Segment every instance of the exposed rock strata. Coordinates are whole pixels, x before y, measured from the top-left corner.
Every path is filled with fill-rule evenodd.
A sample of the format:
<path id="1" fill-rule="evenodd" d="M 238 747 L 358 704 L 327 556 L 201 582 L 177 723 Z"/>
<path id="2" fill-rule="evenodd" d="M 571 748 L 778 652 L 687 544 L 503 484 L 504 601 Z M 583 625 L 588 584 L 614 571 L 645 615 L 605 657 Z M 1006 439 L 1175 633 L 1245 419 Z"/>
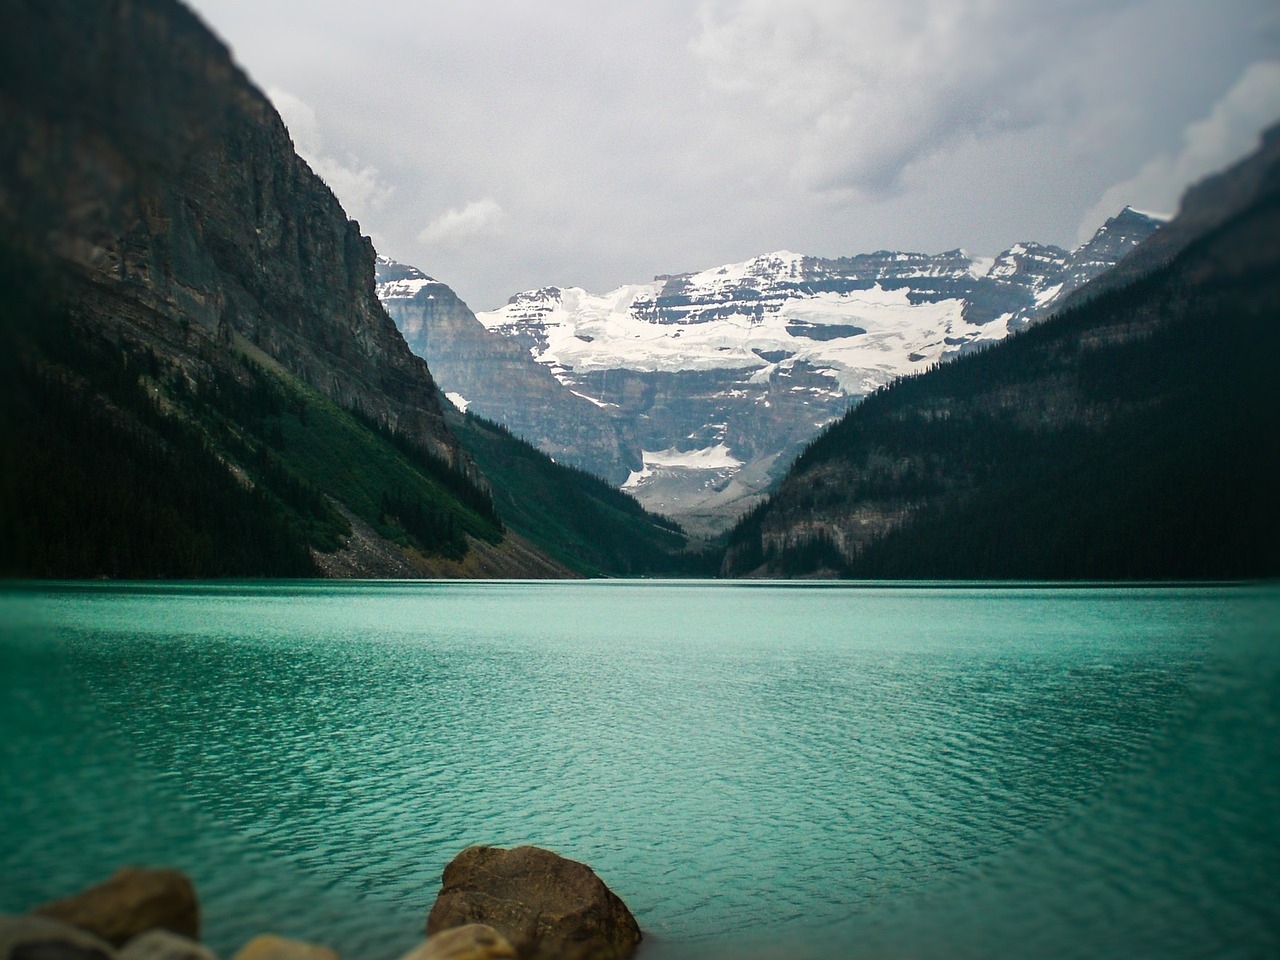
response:
<path id="1" fill-rule="evenodd" d="M 409 435 L 452 463 L 460 451 L 442 424 L 435 385 L 424 362 L 410 353 L 373 293 L 374 250 L 325 184 L 297 154 L 275 109 L 232 61 L 229 52 L 187 9 L 167 0 L 108 0 L 90 5 L 69 0 L 16 0 L 6 6 L 6 29 L 0 43 L 0 221 L 12 239 L 49 251 L 80 269 L 85 282 L 80 311 L 85 321 L 121 337 L 147 343 L 161 355 L 195 361 L 202 343 L 213 347 L 238 332 L 343 407 L 356 407 Z"/>
<path id="2" fill-rule="evenodd" d="M 640 445 L 628 420 L 565 387 L 546 366 L 536 362 L 520 344 L 485 328 L 451 288 L 412 267 L 379 256 L 377 271 L 379 297 L 413 352 L 427 360 L 442 390 L 465 401 L 469 411 L 500 423 L 557 461 L 591 471 L 619 486 L 642 465 Z"/>

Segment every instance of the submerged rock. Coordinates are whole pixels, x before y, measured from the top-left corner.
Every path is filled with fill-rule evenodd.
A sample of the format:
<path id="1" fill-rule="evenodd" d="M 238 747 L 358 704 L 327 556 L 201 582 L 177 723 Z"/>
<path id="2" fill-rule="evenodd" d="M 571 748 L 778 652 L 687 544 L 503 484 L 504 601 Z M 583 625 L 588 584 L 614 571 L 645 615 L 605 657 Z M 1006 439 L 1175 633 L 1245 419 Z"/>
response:
<path id="1" fill-rule="evenodd" d="M 70 897 L 38 906 L 32 913 L 61 921 L 91 932 L 119 948 L 137 935 L 152 929 L 161 928 L 195 940 L 199 938 L 199 910 L 193 885 L 185 875 L 176 870 L 127 867 L 119 870 L 107 880 Z"/>
<path id="2" fill-rule="evenodd" d="M 427 921 L 428 937 L 452 928 L 475 923 L 491 925 L 512 943 L 520 960 L 621 960 L 631 956 L 642 937 L 638 925 L 627 907 L 588 866 L 532 845 L 509 849 L 475 845 L 461 852 L 444 870 L 442 888 Z"/>
<path id="3" fill-rule="evenodd" d="M 184 936 L 162 929 L 151 929 L 131 939 L 118 953 L 119 960 L 217 960 L 216 955 L 204 945 Z"/>
<path id="4" fill-rule="evenodd" d="M 116 960 L 116 954 L 110 944 L 88 932 L 65 923 L 45 917 L 0 915 L 0 960 Z"/>
<path id="5" fill-rule="evenodd" d="M 518 956 L 511 943 L 496 930 L 484 924 L 468 924 L 434 934 L 420 946 L 404 956 L 401 960 L 509 960 Z"/>
<path id="6" fill-rule="evenodd" d="M 264 934 L 253 938 L 238 951 L 233 960 L 339 960 L 339 955 L 332 948 L 319 944 L 291 939 L 271 934 Z"/>

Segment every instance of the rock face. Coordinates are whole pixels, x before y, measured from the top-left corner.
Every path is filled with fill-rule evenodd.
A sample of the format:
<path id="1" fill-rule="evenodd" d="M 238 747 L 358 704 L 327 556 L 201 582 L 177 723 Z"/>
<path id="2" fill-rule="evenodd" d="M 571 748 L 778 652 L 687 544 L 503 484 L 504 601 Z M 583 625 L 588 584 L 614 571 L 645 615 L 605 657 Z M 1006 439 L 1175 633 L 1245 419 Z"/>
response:
<path id="1" fill-rule="evenodd" d="M 487 924 L 502 933 L 515 948 L 521 960 L 618 960 L 631 956 L 642 937 L 639 928 L 627 907 L 588 866 L 529 845 L 510 849 L 480 846 L 465 849 L 444 870 L 442 889 L 426 923 L 428 936 L 471 923 Z"/>
<path id="2" fill-rule="evenodd" d="M 364 576 L 462 575 L 472 541 L 492 549 L 484 572 L 548 577 L 566 572 L 533 542 L 506 548 L 487 483 L 446 425 L 439 392 L 424 360 L 411 352 L 374 293 L 374 249 L 319 177 L 297 156 L 280 116 L 201 21 L 178 0 L 17 0 L 5 4 L 0 44 L 0 290 L 0 429 L 9 458 L 0 463 L 0 517 L 15 518 L 0 535 L 0 573 L 41 577 Z M 346 511 L 364 525 L 353 532 Z"/>
<path id="3" fill-rule="evenodd" d="M 118 871 L 105 881 L 70 897 L 38 906 L 32 913 L 63 922 L 90 932 L 117 947 L 122 946 L 134 937 L 149 930 L 160 928 L 196 940 L 199 936 L 199 911 L 194 888 L 189 879 L 179 871 L 128 867 Z"/>
<path id="4" fill-rule="evenodd" d="M 49 918 L 34 916 L 0 916 L 0 960 L 115 960 L 116 955 L 110 944 L 83 930 Z"/>
<path id="5" fill-rule="evenodd" d="M 198 341 L 227 344 L 238 334 L 343 407 L 355 407 L 409 435 L 452 463 L 459 448 L 443 427 L 435 386 L 424 362 L 410 353 L 373 293 L 374 250 L 326 186 L 297 155 L 277 111 L 234 64 L 227 49 L 188 9 L 170 0 L 112 0 L 89 4 L 70 0 L 15 0 L 6 4 L 4 37 L 0 39 L 0 82 L 4 122 L 0 126 L 0 221 L 10 239 L 44 249 L 79 268 L 88 286 L 80 305 L 85 320 L 148 344 L 161 356 L 192 352 Z"/>
<path id="6" fill-rule="evenodd" d="M 380 296 L 417 352 L 428 357 L 436 374 L 486 416 L 511 428 L 547 452 L 626 486 L 646 507 L 676 518 L 690 530 L 713 533 L 757 499 L 816 434 L 868 393 L 897 377 L 996 341 L 1050 312 L 1069 291 L 1108 269 L 1160 226 L 1157 220 L 1126 208 L 1076 251 L 1034 243 L 1017 244 L 993 259 L 977 259 L 957 250 L 934 255 L 885 251 L 829 260 L 781 251 L 691 274 L 660 277 L 598 295 L 578 288 L 549 287 L 516 295 L 502 308 L 477 315 L 481 325 L 510 342 L 505 349 L 482 337 L 441 286 L 401 265 L 384 266 Z M 566 389 L 557 394 L 543 381 L 530 404 L 510 395 L 507 381 L 532 384 L 531 357 Z"/>
<path id="7" fill-rule="evenodd" d="M 639 444 L 629 419 L 570 390 L 518 343 L 486 329 L 451 288 L 410 266 L 379 256 L 377 263 L 377 294 L 413 352 L 428 362 L 438 383 L 455 406 L 500 423 L 559 462 L 586 469 L 619 486 L 642 464 Z"/>

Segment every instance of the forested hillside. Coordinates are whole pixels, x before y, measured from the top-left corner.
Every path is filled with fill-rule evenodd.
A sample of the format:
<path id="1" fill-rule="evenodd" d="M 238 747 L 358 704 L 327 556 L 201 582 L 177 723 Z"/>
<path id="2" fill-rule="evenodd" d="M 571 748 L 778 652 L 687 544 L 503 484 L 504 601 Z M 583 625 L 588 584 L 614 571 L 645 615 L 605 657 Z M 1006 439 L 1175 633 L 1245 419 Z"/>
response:
<path id="1" fill-rule="evenodd" d="M 1224 220 L 1198 235 L 1172 260 L 1127 285 L 1109 289 L 999 345 L 899 381 L 873 395 L 809 446 L 772 499 L 734 528 L 723 571 L 733 575 L 833 575 L 880 578 L 1242 578 L 1280 574 L 1280 381 L 1273 369 L 1280 342 L 1280 138 L 1273 132 L 1235 174 L 1256 187 Z"/>

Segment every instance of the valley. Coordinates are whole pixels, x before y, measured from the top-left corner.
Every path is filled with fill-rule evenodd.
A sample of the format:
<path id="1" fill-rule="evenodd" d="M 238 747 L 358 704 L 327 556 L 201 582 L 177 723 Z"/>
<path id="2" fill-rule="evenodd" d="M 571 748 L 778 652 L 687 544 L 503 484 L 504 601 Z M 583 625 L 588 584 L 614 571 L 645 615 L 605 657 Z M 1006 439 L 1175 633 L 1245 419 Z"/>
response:
<path id="1" fill-rule="evenodd" d="M 578 288 L 549 287 L 516 295 L 500 310 L 472 314 L 443 283 L 387 258 L 379 259 L 379 297 L 415 352 L 427 359 L 445 391 L 474 411 L 502 423 L 549 454 L 621 486 L 647 507 L 704 536 L 722 533 L 776 483 L 805 445 L 862 398 L 895 379 L 994 343 L 1046 316 L 1073 291 L 1104 272 L 1159 228 L 1159 219 L 1126 208 L 1075 251 L 1023 242 L 986 261 L 958 250 L 936 255 L 883 251 L 831 260 L 780 251 L 690 274 L 660 277 L 597 295 Z"/>

